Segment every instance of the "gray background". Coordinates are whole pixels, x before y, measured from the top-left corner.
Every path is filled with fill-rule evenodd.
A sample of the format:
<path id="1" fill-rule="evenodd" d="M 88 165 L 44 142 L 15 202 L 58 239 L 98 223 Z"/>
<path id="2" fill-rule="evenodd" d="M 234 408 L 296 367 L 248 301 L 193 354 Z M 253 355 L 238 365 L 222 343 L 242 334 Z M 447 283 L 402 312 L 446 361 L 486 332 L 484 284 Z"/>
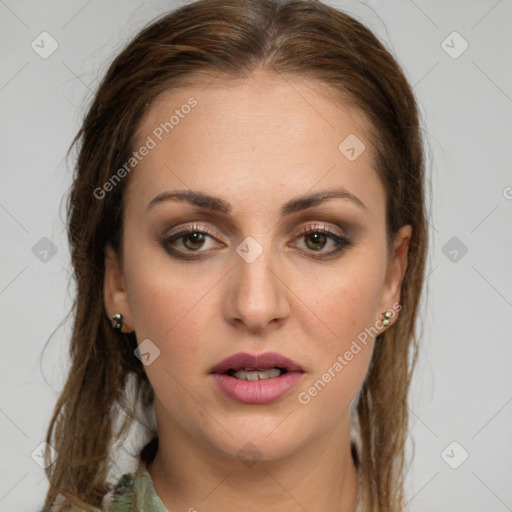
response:
<path id="1" fill-rule="evenodd" d="M 327 2 L 354 15 L 374 30 L 397 56 L 415 90 L 423 116 L 432 185 L 431 248 L 428 265 L 428 289 L 423 312 L 425 326 L 420 364 L 414 379 L 410 406 L 412 425 L 409 453 L 416 453 L 406 481 L 410 508 L 416 511 L 512 511 L 512 340 L 512 172 L 512 89 L 511 42 L 512 1 L 390 1 Z M 147 22 L 164 11 L 188 2 L 154 1 L 26 1 L 0 0 L 0 113 L 1 160 L 0 223 L 2 238 L 0 277 L 0 307 L 3 356 L 0 360 L 2 391 L 0 403 L 0 510 L 35 510 L 40 507 L 47 486 L 44 472 L 30 456 L 43 440 L 50 415 L 66 371 L 69 322 L 60 326 L 39 364 L 43 343 L 63 320 L 71 304 L 73 286 L 69 284 L 69 256 L 63 221 L 63 197 L 71 181 L 65 154 L 91 96 L 114 54 Z M 39 35 L 46 30 L 59 46 L 47 59 L 39 54 L 52 48 L 50 38 Z"/>

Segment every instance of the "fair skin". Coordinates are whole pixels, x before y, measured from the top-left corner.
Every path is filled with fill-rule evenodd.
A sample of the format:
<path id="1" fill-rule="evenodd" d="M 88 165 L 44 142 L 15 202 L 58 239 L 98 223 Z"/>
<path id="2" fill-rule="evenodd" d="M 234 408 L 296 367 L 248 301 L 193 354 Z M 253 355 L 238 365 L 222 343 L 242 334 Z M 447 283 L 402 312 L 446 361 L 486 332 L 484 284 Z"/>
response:
<path id="1" fill-rule="evenodd" d="M 375 325 L 381 314 L 399 302 L 411 231 L 410 226 L 401 227 L 387 253 L 384 188 L 372 166 L 373 159 L 364 119 L 357 110 L 334 102 L 305 80 L 259 74 L 238 84 L 220 82 L 166 92 L 150 105 L 138 128 L 135 147 L 140 147 L 156 127 L 193 96 L 199 103 L 133 170 L 124 198 L 123 258 L 107 246 L 104 302 L 108 316 L 122 312 L 127 325 L 136 332 L 138 343 L 149 338 L 161 353 L 145 370 L 154 390 L 159 437 L 158 453 L 148 468 L 157 492 L 168 510 L 196 510 L 207 512 L 245 510 L 329 512 L 354 510 L 358 476 L 350 452 L 350 406 L 367 373 L 375 340 L 371 336 L 366 344 L 307 405 L 298 400 L 350 347 L 362 331 Z M 212 385 L 209 369 L 225 357 L 238 352 L 277 352 L 299 363 L 306 371 L 297 387 L 271 404 L 259 405 L 241 404 L 225 396 Z M 219 197 L 231 205 L 230 213 L 214 211 L 182 201 L 164 200 L 147 207 L 162 191 L 193 190 Z M 281 215 L 281 206 L 299 196 L 342 187 L 356 198 L 331 198 L 309 208 Z M 351 132 L 364 142 L 367 148 L 355 161 L 349 161 L 337 147 Z M 326 228 L 352 242 L 334 255 L 337 245 L 333 238 L 301 234 L 301 228 Z M 249 264 L 235 250 L 250 235 L 264 251 Z M 210 230 L 211 235 L 179 238 L 163 246 L 176 227 L 190 227 L 191 232 Z M 236 454 L 250 442 L 259 453 L 253 464 L 244 464 Z M 377 323 L 380 333 L 388 328 Z"/>

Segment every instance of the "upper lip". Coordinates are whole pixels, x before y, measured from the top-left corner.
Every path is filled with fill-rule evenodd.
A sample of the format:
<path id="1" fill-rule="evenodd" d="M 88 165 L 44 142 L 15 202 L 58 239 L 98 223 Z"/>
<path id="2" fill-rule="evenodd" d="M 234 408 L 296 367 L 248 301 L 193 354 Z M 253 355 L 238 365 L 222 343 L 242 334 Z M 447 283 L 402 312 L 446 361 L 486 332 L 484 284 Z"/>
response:
<path id="1" fill-rule="evenodd" d="M 211 369 L 210 373 L 224 373 L 230 369 L 237 370 L 264 369 L 275 368 L 283 368 L 290 372 L 295 371 L 300 372 L 304 372 L 301 366 L 292 360 L 280 354 L 272 352 L 267 352 L 259 354 L 253 354 L 241 352 L 230 356 L 218 363 Z"/>

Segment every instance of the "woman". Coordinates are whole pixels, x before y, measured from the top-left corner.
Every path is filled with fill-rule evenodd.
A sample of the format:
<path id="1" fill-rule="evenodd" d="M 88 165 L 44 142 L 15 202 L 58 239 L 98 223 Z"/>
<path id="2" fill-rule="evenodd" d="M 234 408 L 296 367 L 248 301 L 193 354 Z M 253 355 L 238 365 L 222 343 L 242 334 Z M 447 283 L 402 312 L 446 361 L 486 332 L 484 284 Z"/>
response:
<path id="1" fill-rule="evenodd" d="M 45 510 L 146 510 L 395 511 L 404 508 L 404 450 L 408 429 L 407 394 L 418 350 L 414 332 L 423 279 L 427 241 L 424 199 L 424 159 L 416 102 L 400 67 L 371 32 L 351 17 L 315 0 L 200 0 L 177 9 L 146 27 L 110 65 L 74 143 L 80 147 L 69 203 L 68 230 L 77 287 L 69 375 L 50 424 L 47 439 L 60 456 L 47 470 L 50 484 Z M 108 476 L 116 462 L 112 447 L 121 444 L 134 420 L 148 425 L 136 466 L 113 485 Z"/>

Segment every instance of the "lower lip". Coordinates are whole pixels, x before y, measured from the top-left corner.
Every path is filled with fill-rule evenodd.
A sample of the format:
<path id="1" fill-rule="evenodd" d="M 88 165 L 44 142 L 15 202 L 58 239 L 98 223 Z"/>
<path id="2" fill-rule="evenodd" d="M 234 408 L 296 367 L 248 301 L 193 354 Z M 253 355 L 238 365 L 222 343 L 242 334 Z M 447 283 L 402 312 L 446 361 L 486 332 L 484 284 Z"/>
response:
<path id="1" fill-rule="evenodd" d="M 289 372 L 278 377 L 253 381 L 249 381 L 240 379 L 223 374 L 212 374 L 216 385 L 221 392 L 229 398 L 235 401 L 246 404 L 261 405 L 270 403 L 280 398 L 297 385 L 304 374 L 300 372 Z"/>

